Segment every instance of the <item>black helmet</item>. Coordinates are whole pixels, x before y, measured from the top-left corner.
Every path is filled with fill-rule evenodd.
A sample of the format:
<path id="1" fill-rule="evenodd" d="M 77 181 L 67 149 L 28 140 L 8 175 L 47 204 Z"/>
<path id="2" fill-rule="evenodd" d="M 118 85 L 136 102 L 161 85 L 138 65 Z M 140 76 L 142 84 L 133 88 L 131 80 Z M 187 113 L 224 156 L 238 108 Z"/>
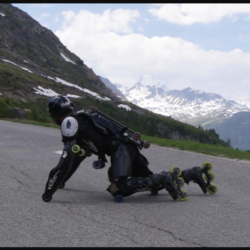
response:
<path id="1" fill-rule="evenodd" d="M 58 96 L 54 96 L 49 100 L 48 107 L 48 111 L 51 116 L 55 121 L 60 117 L 66 116 L 71 113 L 73 112 L 73 103 L 71 103 L 69 99 L 65 96 L 59 95 Z"/>

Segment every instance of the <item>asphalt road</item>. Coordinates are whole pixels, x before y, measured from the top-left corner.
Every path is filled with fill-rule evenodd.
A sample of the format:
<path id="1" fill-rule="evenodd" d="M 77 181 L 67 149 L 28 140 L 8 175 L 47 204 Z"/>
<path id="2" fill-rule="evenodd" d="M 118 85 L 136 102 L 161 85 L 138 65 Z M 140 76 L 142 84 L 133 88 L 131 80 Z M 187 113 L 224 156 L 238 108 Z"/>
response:
<path id="1" fill-rule="evenodd" d="M 0 120 L 0 195 L 1 199 L 0 208 L 0 247 L 250 247 L 250 198 L 249 194 L 250 162 L 233 160 L 166 148 L 152 145 L 149 149 L 143 149 L 142 153 L 148 158 L 151 168 L 155 173 L 165 170 L 169 170 L 174 166 L 179 166 L 182 170 L 196 166 L 200 166 L 206 161 L 210 161 L 213 165 L 212 171 L 215 175 L 214 184 L 218 186 L 218 191 L 215 195 L 203 194 L 198 185 L 191 183 L 182 188 L 187 191 L 189 196 L 187 201 L 174 201 L 165 190 L 160 191 L 158 196 L 151 196 L 149 192 L 137 193 L 124 199 L 123 203 L 116 203 L 113 197 L 105 190 L 109 184 L 107 174 L 108 164 L 104 169 L 98 170 L 93 169 L 91 165 L 95 157 L 90 157 L 85 160 L 63 189 L 58 190 L 54 195 L 52 201 L 47 203 L 41 199 L 49 172 L 58 163 L 60 156 L 56 151 L 62 151 L 60 130 L 58 129 L 16 123 Z"/>

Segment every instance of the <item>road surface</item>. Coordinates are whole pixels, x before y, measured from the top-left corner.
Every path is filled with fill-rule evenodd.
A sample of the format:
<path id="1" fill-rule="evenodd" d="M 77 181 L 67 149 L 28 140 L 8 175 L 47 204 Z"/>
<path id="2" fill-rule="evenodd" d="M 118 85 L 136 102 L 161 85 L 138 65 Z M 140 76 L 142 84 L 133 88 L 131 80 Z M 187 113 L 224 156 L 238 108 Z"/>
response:
<path id="1" fill-rule="evenodd" d="M 68 182 L 64 189 L 60 189 L 54 194 L 51 202 L 47 203 L 41 199 L 49 172 L 58 163 L 60 156 L 57 152 L 62 150 L 61 134 L 59 129 L 23 124 L 0 120 L 0 193 L 1 197 L 0 212 L 0 247 L 250 247 L 250 198 L 249 194 L 250 162 L 233 160 L 151 145 L 150 149 L 143 149 L 142 153 L 148 158 L 152 171 L 158 173 L 163 170 L 169 170 L 174 166 L 179 166 L 182 170 L 196 166 L 200 166 L 206 161 L 212 162 L 215 176 L 214 184 L 218 186 L 218 191 L 215 195 L 203 194 L 201 190 L 197 184 L 191 183 L 183 187 L 189 196 L 187 201 L 174 201 L 165 190 L 160 191 L 158 196 L 151 196 L 149 192 L 137 193 L 124 199 L 123 203 L 116 203 L 113 197 L 105 190 L 109 184 L 107 173 L 109 163 L 104 169 L 96 170 L 92 168 L 92 162 L 97 158 L 93 157 L 87 158 Z"/>

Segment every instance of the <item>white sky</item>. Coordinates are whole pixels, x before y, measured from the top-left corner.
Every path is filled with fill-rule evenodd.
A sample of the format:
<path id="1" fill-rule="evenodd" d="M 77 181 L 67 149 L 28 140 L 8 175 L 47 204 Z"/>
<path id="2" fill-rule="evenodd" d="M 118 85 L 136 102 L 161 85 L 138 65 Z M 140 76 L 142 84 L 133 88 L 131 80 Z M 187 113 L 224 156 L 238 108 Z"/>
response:
<path id="1" fill-rule="evenodd" d="M 53 31 L 67 48 L 81 58 L 88 67 L 92 68 L 96 74 L 109 79 L 113 83 L 117 83 L 127 86 L 135 84 L 142 76 L 149 74 L 158 80 L 166 82 L 169 89 L 182 89 L 186 87 L 222 95 L 225 99 L 250 102 L 250 4 L 12 4 L 16 7 L 26 12 L 43 26 Z"/>

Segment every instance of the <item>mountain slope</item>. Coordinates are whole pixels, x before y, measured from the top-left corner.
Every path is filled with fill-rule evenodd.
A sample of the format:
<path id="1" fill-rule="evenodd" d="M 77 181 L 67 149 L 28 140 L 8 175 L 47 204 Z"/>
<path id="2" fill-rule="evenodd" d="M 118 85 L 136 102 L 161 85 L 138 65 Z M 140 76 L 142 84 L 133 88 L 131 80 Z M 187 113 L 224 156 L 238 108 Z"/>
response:
<path id="1" fill-rule="evenodd" d="M 26 13 L 10 4 L 0 4 L 0 28 L 1 32 L 0 45 L 0 65 L 9 64 L 9 66 L 14 68 L 18 67 L 36 75 L 39 76 L 39 80 L 43 82 L 42 77 L 49 79 L 48 84 L 45 84 L 41 87 L 51 87 L 52 82 L 64 82 L 57 79 L 58 78 L 67 82 L 78 85 L 80 87 L 84 87 L 99 94 L 115 100 L 119 100 L 115 94 L 108 88 L 103 83 L 98 76 L 94 74 L 93 70 L 87 67 L 80 58 L 70 51 L 64 46 L 53 32 L 42 26 L 38 22 L 33 19 Z M 34 84 L 30 84 L 29 80 L 24 83 L 29 84 L 31 88 L 27 88 L 25 93 L 21 93 L 25 95 L 33 91 L 32 88 Z M 71 94 L 76 94 L 75 89 L 66 87 Z M 6 87 L 1 89 L 2 94 L 9 90 Z M 20 96 L 20 92 L 13 91 L 13 95 Z M 1 80 L 7 76 L 5 75 L 1 75 Z M 88 95 L 86 93 L 80 93 L 84 96 Z M 56 85 L 55 88 L 50 88 L 55 91 L 57 86 Z M 35 87 L 39 87 L 37 83 Z"/>
<path id="2" fill-rule="evenodd" d="M 250 112 L 240 112 L 233 115 L 233 116 L 229 118 L 224 120 L 218 124 L 215 125 L 214 128 L 219 135 L 220 133 L 220 138 L 226 141 L 230 138 L 231 145 L 233 148 L 237 148 L 243 150 L 250 150 Z"/>
<path id="3" fill-rule="evenodd" d="M 118 89 L 116 85 L 110 82 L 109 79 L 105 78 L 101 76 L 100 75 L 100 80 L 109 88 L 119 97 L 123 100 L 127 101 L 125 95 Z M 118 86 L 120 86 L 119 84 Z"/>

